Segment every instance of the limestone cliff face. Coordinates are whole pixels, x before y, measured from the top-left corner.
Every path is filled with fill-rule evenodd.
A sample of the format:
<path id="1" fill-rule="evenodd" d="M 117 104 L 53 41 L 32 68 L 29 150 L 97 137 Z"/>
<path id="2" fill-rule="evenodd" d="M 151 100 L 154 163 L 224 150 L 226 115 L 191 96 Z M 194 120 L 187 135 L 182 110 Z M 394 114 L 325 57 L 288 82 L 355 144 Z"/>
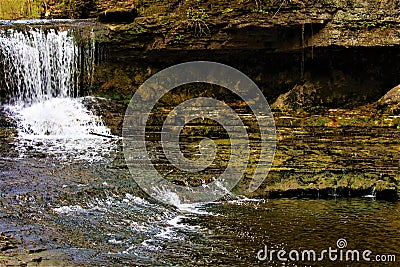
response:
<path id="1" fill-rule="evenodd" d="M 96 39 L 103 51 L 107 51 L 107 61 L 101 61 L 94 76 L 92 92 L 117 98 L 128 99 L 142 82 L 156 71 L 174 64 L 194 60 L 218 61 L 235 67 L 251 77 L 263 91 L 271 103 L 275 102 L 281 94 L 280 105 L 275 105 L 278 110 L 285 109 L 321 110 L 319 108 L 355 107 L 377 101 L 392 88 L 400 83 L 400 63 L 398 52 L 400 41 L 400 2 L 393 0 L 244 0 L 226 1 L 204 0 L 199 1 L 169 0 L 152 1 L 142 0 L 111 1 L 107 0 L 45 0 L 43 6 L 43 18 L 96 18 L 104 30 L 98 30 Z M 281 98 L 290 93 L 293 105 L 285 104 Z"/>
<path id="2" fill-rule="evenodd" d="M 396 1 L 329 0 L 325 1 L 274 0 L 200 1 L 152 1 L 120 2 L 98 1 L 91 16 L 97 17 L 104 13 L 122 9 L 130 10 L 133 6 L 138 11 L 133 23 L 102 23 L 107 28 L 98 34 L 98 41 L 108 48 L 108 61 L 106 65 L 100 65 L 95 87 L 111 95 L 111 91 L 130 95 L 146 78 L 157 70 L 177 63 L 193 60 L 210 60 L 228 64 L 241 70 L 250 76 L 261 88 L 271 102 L 275 102 L 279 95 L 304 87 L 313 88 L 313 96 L 304 103 L 299 103 L 298 107 L 308 109 L 312 107 L 354 107 L 376 101 L 392 88 L 400 83 L 400 64 L 397 57 L 400 40 L 400 3 Z M 117 79 L 111 77 L 122 76 Z"/>
<path id="3" fill-rule="evenodd" d="M 167 49 L 272 49 L 276 51 L 284 51 L 314 47 L 342 46 L 346 47 L 375 46 L 388 46 L 397 45 L 400 40 L 399 26 L 400 18 L 400 2 L 393 0 L 270 0 L 243 0 L 227 1 L 205 0 L 200 1 L 166 0 L 155 1 L 137 0 L 116 1 L 98 0 L 85 1 L 77 0 L 45 0 L 46 17 L 53 18 L 66 17 L 75 18 L 100 17 L 105 13 L 121 12 L 134 9 L 138 12 L 132 15 L 137 17 L 134 23 L 121 25 L 115 24 L 110 26 L 110 37 L 114 37 L 113 42 L 120 40 L 126 47 L 150 50 Z M 146 42 L 134 42 L 136 38 L 148 41 Z"/>

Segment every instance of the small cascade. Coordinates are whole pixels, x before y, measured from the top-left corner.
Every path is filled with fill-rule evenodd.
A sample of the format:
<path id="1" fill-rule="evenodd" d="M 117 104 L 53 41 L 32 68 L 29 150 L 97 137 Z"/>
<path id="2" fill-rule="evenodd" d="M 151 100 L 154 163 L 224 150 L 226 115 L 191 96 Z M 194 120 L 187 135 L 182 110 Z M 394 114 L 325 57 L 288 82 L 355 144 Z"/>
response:
<path id="1" fill-rule="evenodd" d="M 376 198 L 376 187 L 373 187 L 370 194 L 366 195 L 363 196 L 363 198 L 377 199 Z"/>
<path id="2" fill-rule="evenodd" d="M 329 196 L 336 198 L 336 197 L 340 197 L 340 194 L 337 193 L 337 189 L 336 186 L 333 190 L 332 194 L 329 194 Z"/>
<path id="3" fill-rule="evenodd" d="M 111 136 L 110 130 L 105 127 L 101 119 L 88 111 L 81 101 L 81 99 L 67 98 L 52 98 L 41 102 L 35 103 L 27 107 L 17 105 L 9 107 L 19 123 L 20 129 L 20 136 L 26 139 L 32 139 L 43 138 L 48 139 L 55 138 L 61 139 L 66 138 L 75 139 L 91 137 L 92 133 L 102 134 L 106 136 Z"/>
<path id="4" fill-rule="evenodd" d="M 66 27 L 58 28 L 27 27 L 23 30 L 11 28 L 0 28 L 0 91 L 5 97 L 1 102 L 7 102 L 6 110 L 16 119 L 19 132 L 19 150 L 23 155 L 27 147 L 35 147 L 42 152 L 61 155 L 65 157 L 78 158 L 91 160 L 103 149 L 108 152 L 114 148 L 109 146 L 113 142 L 103 139 L 113 135 L 98 116 L 96 116 L 84 106 L 82 96 L 89 87 L 95 63 L 95 46 L 92 38 L 77 38 L 76 33 L 73 28 Z"/>

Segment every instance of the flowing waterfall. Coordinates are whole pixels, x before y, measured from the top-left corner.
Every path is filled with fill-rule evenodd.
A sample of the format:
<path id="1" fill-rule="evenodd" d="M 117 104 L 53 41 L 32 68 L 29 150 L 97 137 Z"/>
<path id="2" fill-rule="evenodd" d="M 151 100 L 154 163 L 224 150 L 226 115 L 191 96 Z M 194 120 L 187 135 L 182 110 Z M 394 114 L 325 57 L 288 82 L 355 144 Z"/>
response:
<path id="1" fill-rule="evenodd" d="M 107 142 L 98 135 L 111 136 L 110 130 L 106 127 L 100 118 L 96 116 L 85 107 L 80 96 L 81 84 L 89 84 L 94 66 L 95 48 L 90 40 L 82 46 L 78 46 L 72 30 L 64 30 L 33 28 L 26 30 L 10 29 L 4 30 L 0 30 L 0 76 L 0 85 L 2 90 L 7 92 L 7 110 L 17 120 L 20 140 L 20 151 L 25 152 L 27 147 L 37 147 L 41 152 L 59 154 L 65 156 L 69 154 L 77 154 L 86 159 L 90 160 L 102 150 L 110 151 L 111 147 L 107 146 Z"/>
<path id="2" fill-rule="evenodd" d="M 7 91 L 10 95 L 13 102 L 33 103 L 43 101 L 55 97 L 70 97 L 76 95 L 77 84 L 74 80 L 78 73 L 79 69 L 79 50 L 75 43 L 73 38 L 68 31 L 57 32 L 53 28 L 47 32 L 39 28 L 26 32 L 11 30 L 2 33 L 0 37 L 1 54 L 3 59 L 5 84 Z"/>
<path id="3" fill-rule="evenodd" d="M 95 46 L 89 37 L 87 41 L 82 41 L 83 45 L 77 46 L 72 30 L 63 30 L 36 28 L 32 28 L 29 30 L 15 30 L 11 28 L 6 30 L 0 31 L 0 60 L 4 79 L 3 86 L 9 97 L 11 102 L 22 102 L 26 103 L 39 102 L 54 97 L 75 97 L 79 95 L 81 84 L 89 84 L 93 70 L 95 54 Z"/>

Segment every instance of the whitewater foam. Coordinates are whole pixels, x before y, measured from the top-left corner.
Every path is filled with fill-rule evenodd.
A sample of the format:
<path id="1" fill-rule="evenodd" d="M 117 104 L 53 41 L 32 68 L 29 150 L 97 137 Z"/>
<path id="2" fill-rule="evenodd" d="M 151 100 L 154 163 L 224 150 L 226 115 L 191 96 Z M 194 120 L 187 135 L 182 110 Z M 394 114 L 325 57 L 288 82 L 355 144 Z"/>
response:
<path id="1" fill-rule="evenodd" d="M 105 126 L 100 117 L 96 116 L 85 107 L 82 102 L 83 98 L 52 98 L 47 100 L 33 104 L 29 106 L 19 105 L 10 105 L 6 106 L 6 110 L 14 117 L 17 123 L 18 135 L 19 142 L 16 145 L 20 153 L 20 157 L 24 157 L 32 153 L 32 149 L 38 152 L 54 155 L 61 159 L 67 160 L 70 159 L 92 161 L 98 161 L 110 156 L 117 148 L 118 137 L 112 135 L 111 131 Z"/>

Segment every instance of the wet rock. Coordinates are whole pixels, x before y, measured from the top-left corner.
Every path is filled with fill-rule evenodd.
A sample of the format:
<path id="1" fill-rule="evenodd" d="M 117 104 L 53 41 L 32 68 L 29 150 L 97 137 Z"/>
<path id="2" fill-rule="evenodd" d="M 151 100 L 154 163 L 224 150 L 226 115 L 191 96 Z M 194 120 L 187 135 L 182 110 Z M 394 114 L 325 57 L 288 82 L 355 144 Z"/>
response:
<path id="1" fill-rule="evenodd" d="M 318 106 L 319 102 L 317 93 L 318 89 L 317 85 L 309 82 L 305 82 L 304 84 L 300 85 L 296 85 L 293 89 L 286 93 L 279 96 L 277 100 L 271 106 L 271 108 L 277 110 L 290 112 L 294 112 L 300 109 L 304 110 L 308 110 L 313 107 Z"/>
<path id="2" fill-rule="evenodd" d="M 374 116 L 376 121 L 376 125 L 388 127 L 393 127 L 399 129 L 400 127 L 400 85 L 393 88 L 374 104 L 370 105 L 371 112 Z"/>
<path id="3" fill-rule="evenodd" d="M 379 110 L 383 113 L 383 117 L 385 117 L 387 121 L 391 121 L 392 122 L 388 124 L 400 126 L 400 85 L 398 85 L 391 90 L 376 103 Z"/>
<path id="4" fill-rule="evenodd" d="M 378 103 L 383 104 L 395 104 L 400 103 L 400 84 L 392 89 L 379 100 Z"/>
<path id="5" fill-rule="evenodd" d="M 1 233 L 0 236 L 0 251 L 4 252 L 18 248 L 17 244 L 18 242 L 11 236 L 4 234 L 6 233 Z"/>
<path id="6" fill-rule="evenodd" d="M 16 126 L 15 122 L 12 121 L 8 119 L 4 118 L 0 118 L 0 127 L 7 128 L 15 128 Z"/>
<path id="7" fill-rule="evenodd" d="M 44 1 L 44 5 L 43 16 L 47 18 L 63 18 L 82 19 L 86 19 L 93 16 L 97 8 L 94 0 L 80 0 L 58 1 L 50 0 L 48 1 Z"/>
<path id="8" fill-rule="evenodd" d="M 84 105 L 91 111 L 96 115 L 101 117 L 106 126 L 110 129 L 112 134 L 118 136 L 122 136 L 122 126 L 126 108 L 126 104 L 118 101 L 103 98 L 93 97 L 88 97 L 83 100 Z"/>
<path id="9" fill-rule="evenodd" d="M 39 253 L 47 250 L 47 248 L 39 247 L 34 247 L 30 248 L 27 248 L 28 252 L 31 253 Z"/>
<path id="10" fill-rule="evenodd" d="M 16 129 L 16 122 L 5 113 L 1 111 L 3 110 L 0 107 L 0 155 L 5 156 L 14 156 L 19 153 L 16 153 L 18 152 L 14 150 L 14 143 L 16 136 L 17 138 L 18 133 Z"/>
<path id="11" fill-rule="evenodd" d="M 8 114 L 1 106 L 0 108 L 0 128 L 15 128 L 16 126 L 16 121 L 8 115 Z"/>

